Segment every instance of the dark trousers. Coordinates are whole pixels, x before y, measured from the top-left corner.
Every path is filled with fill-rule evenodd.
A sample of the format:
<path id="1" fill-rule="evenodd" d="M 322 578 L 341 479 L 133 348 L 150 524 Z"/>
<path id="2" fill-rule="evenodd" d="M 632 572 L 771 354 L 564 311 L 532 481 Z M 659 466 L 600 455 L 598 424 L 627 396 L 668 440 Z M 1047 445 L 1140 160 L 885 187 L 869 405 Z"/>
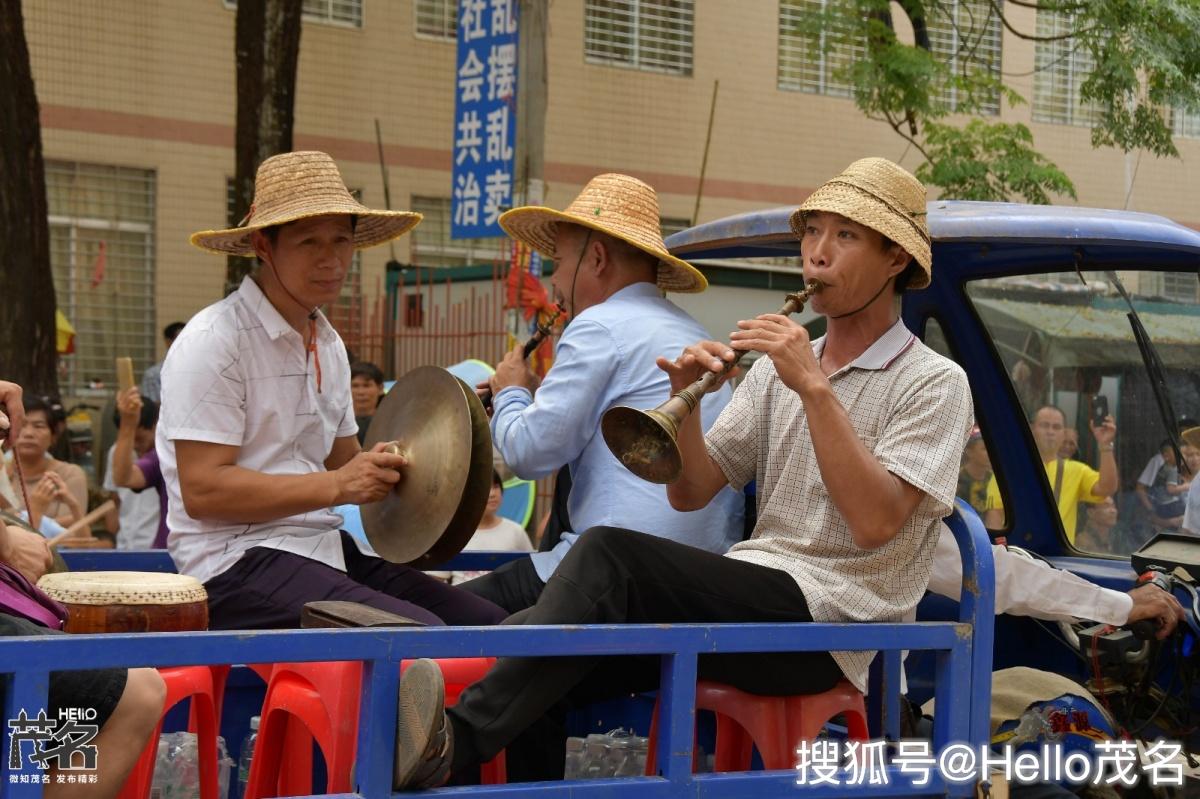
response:
<path id="1" fill-rule="evenodd" d="M 803 594 L 792 577 L 781 571 L 738 561 L 664 539 L 621 529 L 600 527 L 588 531 L 575 543 L 533 606 L 517 620 L 523 624 L 684 623 L 787 622 L 813 621 Z M 658 684 L 660 659 L 656 656 L 624 656 L 620 660 L 583 657 L 501 658 L 484 678 L 468 688 L 449 712 L 455 735 L 454 772 L 466 773 L 475 763 L 492 757 L 562 700 L 574 705 L 655 689 Z M 843 675 L 827 652 L 701 655 L 699 669 L 702 678 L 729 683 L 743 690 L 762 695 L 808 694 L 829 690 Z"/>
<path id="2" fill-rule="evenodd" d="M 530 608 L 537 602 L 545 584 L 538 575 L 530 557 L 520 557 L 503 565 L 489 573 L 459 584 L 458 587 L 495 604 L 512 614 Z"/>
<path id="3" fill-rule="evenodd" d="M 315 560 L 284 551 L 260 547 L 250 548 L 231 568 L 205 583 L 209 599 L 210 630 L 299 628 L 301 610 L 308 601 L 341 600 L 362 603 L 430 625 L 482 626 L 496 624 L 509 615 L 496 605 L 430 577 L 418 570 L 362 554 L 348 533 L 341 533 L 346 569 L 345 573 Z"/>

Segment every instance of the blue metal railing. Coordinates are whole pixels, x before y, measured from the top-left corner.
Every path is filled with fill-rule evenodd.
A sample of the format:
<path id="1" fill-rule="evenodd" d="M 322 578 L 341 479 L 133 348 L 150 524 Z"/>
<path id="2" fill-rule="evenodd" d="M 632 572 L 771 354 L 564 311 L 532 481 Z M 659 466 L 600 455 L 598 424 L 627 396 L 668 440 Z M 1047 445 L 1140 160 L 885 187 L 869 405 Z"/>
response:
<path id="1" fill-rule="evenodd" d="M 794 771 L 774 771 L 728 774 L 691 774 L 697 657 L 701 654 L 841 650 L 878 650 L 893 653 L 884 657 L 884 735 L 895 739 L 900 650 L 936 650 L 936 716 L 934 726 L 934 752 L 951 741 L 981 746 L 988 736 L 994 581 L 989 538 L 975 515 L 957 513 L 947 520 L 962 552 L 965 579 L 958 621 L 884 624 L 599 625 L 591 626 L 322 630 L 90 635 L 0 639 L 0 671 L 13 675 L 4 700 L 5 719 L 14 719 L 21 708 L 33 715 L 46 703 L 49 672 L 70 663 L 71 668 L 195 665 L 290 661 L 360 660 L 364 663 L 355 782 L 358 797 L 381 797 L 390 794 L 400 659 L 421 657 L 662 655 L 659 777 L 524 784 L 440 789 L 438 795 L 617 797 L 635 799 L 678 797 L 753 797 L 784 795 L 855 797 L 937 795 L 972 796 L 974 785 L 949 784 L 936 774 L 925 787 L 913 786 L 913 776 L 889 766 L 887 785 L 796 787 Z M 18 799 L 40 796 L 40 785 L 8 783 L 7 773 L 0 772 L 0 794 Z"/>

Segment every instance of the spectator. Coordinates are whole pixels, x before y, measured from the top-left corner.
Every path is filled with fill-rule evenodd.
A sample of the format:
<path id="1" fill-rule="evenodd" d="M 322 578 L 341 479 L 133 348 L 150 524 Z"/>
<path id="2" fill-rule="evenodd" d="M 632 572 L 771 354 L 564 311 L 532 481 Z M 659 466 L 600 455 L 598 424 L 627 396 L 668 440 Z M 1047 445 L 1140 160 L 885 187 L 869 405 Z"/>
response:
<path id="1" fill-rule="evenodd" d="M 14 509 L 17 503 L 15 490 L 8 477 L 7 469 L 3 468 L 3 451 L 16 437 L 23 421 L 23 407 L 20 388 L 16 384 L 0 381 L 0 510 Z M 15 415 L 12 420 L 5 412 L 6 404 Z"/>
<path id="2" fill-rule="evenodd" d="M 95 775 L 98 782 L 89 785 L 69 784 L 58 768 L 50 769 L 44 797 L 116 797 L 160 718 L 165 697 L 164 683 L 155 668 L 51 672 L 49 681 L 48 716 L 57 720 L 60 710 L 70 709 L 93 710 L 100 733 L 91 741 L 97 750 Z M 12 570 L 0 584 L 10 598 L 33 599 L 32 605 L 37 606 L 36 618 L 0 611 L 0 636 L 61 635 L 61 617 L 48 610 L 49 599 L 33 585 L 51 566 L 52 556 L 47 541 L 21 527 L 0 524 L 0 565 Z M 24 434 L 22 420 L 27 411 L 23 411 L 20 387 L 0 380 L 0 431 L 8 431 L 11 423 L 13 438 Z"/>
<path id="3" fill-rule="evenodd" d="M 1078 460 L 1077 456 L 1079 448 L 1079 442 L 1078 431 L 1073 427 L 1067 427 L 1064 431 L 1064 438 L 1063 443 L 1059 451 L 1059 456 L 1065 460 Z"/>
<path id="4" fill-rule="evenodd" d="M 165 546 L 166 523 L 165 489 L 160 476 L 155 486 L 147 482 L 145 472 L 159 474 L 155 441 L 159 407 L 153 400 L 142 400 L 138 389 L 134 386 L 118 396 L 114 419 L 118 432 L 118 440 L 108 451 L 104 488 L 117 494 L 119 502 L 119 525 L 117 543 L 119 549 L 126 550 L 161 548 Z M 155 492 L 143 491 L 154 486 Z"/>
<path id="5" fill-rule="evenodd" d="M 87 477 L 79 466 L 59 460 L 50 455 L 49 451 L 54 442 L 54 414 L 50 404 L 41 399 L 28 397 L 23 402 L 25 421 L 20 434 L 13 443 L 14 460 L 19 460 L 25 481 L 31 507 L 27 509 L 17 481 L 15 463 L 8 464 L 8 477 L 14 484 L 17 510 L 25 511 L 32 527 L 40 529 L 42 518 L 46 516 L 64 527 L 68 527 L 83 517 L 87 503 Z"/>
<path id="6" fill-rule="evenodd" d="M 1184 444 L 1180 451 L 1184 458 L 1183 468 L 1170 469 L 1165 465 L 1162 471 L 1167 473 L 1167 480 L 1163 484 L 1152 487 L 1149 493 L 1154 502 L 1154 511 L 1151 521 L 1153 526 L 1160 531 L 1174 532 L 1183 529 L 1191 485 L 1200 466 L 1200 450 L 1189 444 Z"/>
<path id="7" fill-rule="evenodd" d="M 146 369 L 142 377 L 140 389 L 142 398 L 154 401 L 156 403 L 161 403 L 161 369 L 164 362 L 160 360 Z M 166 352 L 171 346 L 184 326 L 184 322 L 177 321 L 169 324 L 162 330 L 165 343 L 164 360 Z"/>
<path id="8" fill-rule="evenodd" d="M 1085 523 L 1076 536 L 1075 546 L 1080 550 L 1097 553 L 1122 553 L 1123 549 L 1114 532 L 1118 519 L 1118 510 L 1115 501 L 1111 496 L 1100 502 L 1087 505 Z"/>
<path id="9" fill-rule="evenodd" d="M 964 450 L 958 483 L 957 496 L 967 501 L 981 516 L 986 512 L 987 487 L 992 474 L 989 456 L 978 426 L 972 429 Z"/>
<path id="10" fill-rule="evenodd" d="M 1177 467 L 1174 450 L 1170 438 L 1164 438 L 1160 443 L 1158 450 L 1147 462 L 1137 480 L 1135 487 L 1135 492 L 1141 505 L 1150 515 L 1154 517 L 1154 503 L 1150 492 L 1165 467 Z"/>
<path id="11" fill-rule="evenodd" d="M 1200 427 L 1194 426 L 1182 432 L 1185 443 L 1190 452 L 1185 454 L 1186 463 L 1192 468 L 1193 476 L 1186 499 L 1184 516 L 1182 522 L 1182 531 L 1200 536 L 1200 480 L 1196 476 L 1200 469 Z"/>
<path id="12" fill-rule="evenodd" d="M 1031 430 L 1058 508 L 1068 542 L 1074 544 L 1077 527 L 1079 503 L 1099 503 L 1116 492 L 1120 485 L 1114 453 L 1116 426 L 1112 416 L 1108 416 L 1101 425 L 1096 426 L 1089 419 L 1089 426 L 1100 450 L 1100 469 L 1096 470 L 1081 462 L 1063 459 L 1060 455 L 1066 423 L 1065 413 L 1059 407 L 1046 405 L 1038 409 L 1031 420 Z M 990 529 L 1003 529 L 1005 525 L 1003 503 L 995 476 L 988 484 L 988 510 L 985 516 L 985 525 Z"/>
<path id="13" fill-rule="evenodd" d="M 533 548 L 529 537 L 524 528 L 515 522 L 497 515 L 503 496 L 503 484 L 498 472 L 494 469 L 491 489 L 485 511 L 476 532 L 464 547 L 463 551 L 509 551 L 532 552 Z M 455 584 L 480 576 L 484 572 L 472 571 L 457 571 L 450 574 L 450 583 Z"/>
<path id="14" fill-rule="evenodd" d="M 384 392 L 382 370 L 376 365 L 370 362 L 360 361 L 351 365 L 351 393 L 354 413 L 358 427 L 358 439 L 361 446 L 365 440 L 367 429 Z"/>
<path id="15" fill-rule="evenodd" d="M 1196 469 L 1195 457 L 1196 451 L 1194 447 L 1185 444 L 1182 452 L 1186 459 L 1191 452 L 1193 463 L 1185 464 L 1187 468 L 1180 468 L 1170 439 L 1165 439 L 1160 445 L 1160 452 L 1150 460 L 1140 476 L 1135 489 L 1143 505 L 1150 513 L 1150 520 L 1153 528 L 1169 530 L 1178 529 L 1182 524 L 1191 478 Z M 1157 472 L 1150 478 L 1149 471 L 1156 463 L 1160 463 Z"/>

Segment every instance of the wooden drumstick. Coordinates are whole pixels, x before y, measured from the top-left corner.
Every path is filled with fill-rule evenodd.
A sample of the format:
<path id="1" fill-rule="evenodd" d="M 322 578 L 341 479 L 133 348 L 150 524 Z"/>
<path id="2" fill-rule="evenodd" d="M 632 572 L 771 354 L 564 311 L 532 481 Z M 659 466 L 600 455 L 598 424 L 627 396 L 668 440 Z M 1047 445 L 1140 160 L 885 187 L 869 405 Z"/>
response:
<path id="1" fill-rule="evenodd" d="M 112 500 L 108 500 L 66 528 L 64 532 L 49 540 L 50 546 L 60 544 L 69 539 L 78 537 L 83 538 L 90 537 L 90 529 L 91 524 L 101 518 L 110 511 L 115 509 L 115 504 Z"/>
<path id="2" fill-rule="evenodd" d="M 135 386 L 133 371 L 132 362 L 130 357 L 117 357 L 115 360 L 119 391 L 123 392 Z"/>

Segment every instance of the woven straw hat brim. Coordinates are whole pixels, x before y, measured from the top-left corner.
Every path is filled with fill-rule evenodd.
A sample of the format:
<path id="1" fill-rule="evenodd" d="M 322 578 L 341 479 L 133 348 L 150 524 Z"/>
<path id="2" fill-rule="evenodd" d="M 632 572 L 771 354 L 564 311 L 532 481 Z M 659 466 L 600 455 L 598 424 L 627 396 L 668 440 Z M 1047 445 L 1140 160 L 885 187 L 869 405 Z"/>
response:
<path id="1" fill-rule="evenodd" d="M 354 249 L 362 249 L 382 244 L 400 237 L 417 226 L 423 218 L 419 213 L 403 211 L 378 211 L 369 209 L 361 205 L 334 201 L 323 203 L 320 207 L 311 206 L 291 211 L 284 210 L 269 217 L 258 217 L 253 224 L 228 229 L 201 231 L 193 234 L 190 238 L 191 244 L 207 251 L 218 254 L 252 257 L 256 254 L 251 245 L 251 235 L 253 231 L 323 215 L 340 214 L 350 214 L 357 217 L 354 235 Z"/>
<path id="2" fill-rule="evenodd" d="M 1181 436 L 1186 444 L 1200 449 L 1200 426 L 1188 428 L 1182 431 Z"/>
<path id="3" fill-rule="evenodd" d="M 527 206 L 509 210 L 500 216 L 499 223 L 509 236 L 539 252 L 544 258 L 555 259 L 555 245 L 556 225 L 561 222 L 575 224 L 607 234 L 659 259 L 656 276 L 656 285 L 664 291 L 679 293 L 696 293 L 704 291 L 709 283 L 700 271 L 686 262 L 672 255 L 661 245 L 633 236 L 614 225 L 613 217 L 595 218 L 538 206 Z"/>
<path id="4" fill-rule="evenodd" d="M 790 225 L 797 238 L 803 238 L 805 214 L 815 211 L 835 213 L 874 230 L 900 245 L 922 268 L 923 273 L 912 280 L 907 287 L 919 290 L 930 285 L 932 256 L 928 232 L 925 224 L 866 189 L 835 178 L 818 189 L 804 201 L 791 217 Z"/>

